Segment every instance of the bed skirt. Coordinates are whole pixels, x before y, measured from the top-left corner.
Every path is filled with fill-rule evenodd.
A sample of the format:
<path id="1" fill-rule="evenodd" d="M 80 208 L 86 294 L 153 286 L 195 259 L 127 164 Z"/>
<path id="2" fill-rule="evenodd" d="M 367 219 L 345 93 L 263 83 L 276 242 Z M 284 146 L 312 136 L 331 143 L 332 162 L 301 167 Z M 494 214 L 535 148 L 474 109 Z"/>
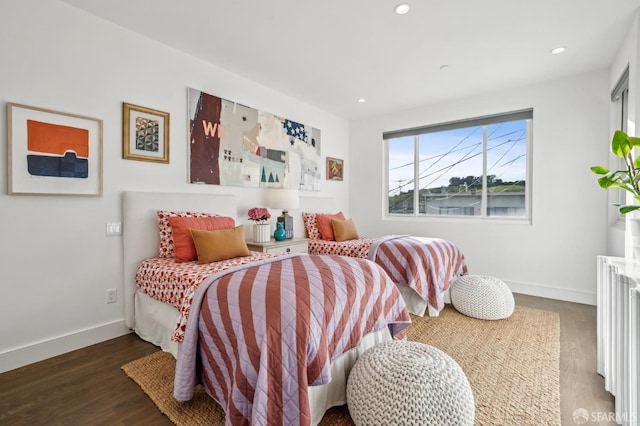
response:
<path id="1" fill-rule="evenodd" d="M 433 307 L 426 301 L 414 290 L 410 287 L 405 285 L 396 285 L 402 296 L 409 312 L 422 317 L 426 314 L 428 309 L 429 316 L 434 317 L 439 316 L 439 311 Z M 444 303 L 450 303 L 450 292 L 448 288 L 443 294 Z"/>
<path id="2" fill-rule="evenodd" d="M 326 410 L 334 406 L 346 404 L 346 385 L 348 376 L 355 362 L 364 351 L 382 342 L 392 340 L 388 327 L 383 330 L 366 335 L 358 347 L 354 348 L 338 357 L 331 365 L 331 382 L 317 386 L 309 386 L 309 399 L 313 425 L 317 425 L 321 420 Z M 177 355 L 178 343 L 171 341 L 171 336 L 175 328 L 179 315 L 178 310 L 172 306 L 158 301 L 138 291 L 135 296 L 135 332 L 142 339 L 160 347 L 163 351 L 171 353 L 176 359 Z"/>

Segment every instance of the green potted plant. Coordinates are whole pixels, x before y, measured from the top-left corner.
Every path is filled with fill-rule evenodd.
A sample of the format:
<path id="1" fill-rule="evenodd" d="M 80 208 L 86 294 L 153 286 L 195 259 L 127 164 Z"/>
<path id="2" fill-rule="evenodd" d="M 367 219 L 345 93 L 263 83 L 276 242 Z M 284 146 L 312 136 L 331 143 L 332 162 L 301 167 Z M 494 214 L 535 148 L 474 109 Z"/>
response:
<path id="1" fill-rule="evenodd" d="M 619 130 L 614 133 L 611 144 L 611 152 L 624 160 L 626 166 L 626 170 L 617 170 L 613 171 L 601 166 L 594 166 L 590 168 L 594 173 L 601 176 L 598 180 L 600 187 L 604 189 L 613 188 L 621 188 L 632 193 L 636 201 L 640 203 L 640 157 L 633 158 L 633 148 L 640 148 L 640 138 L 629 136 L 624 132 Z M 615 204 L 619 209 L 620 214 L 625 214 L 640 209 L 640 204 L 630 205 Z"/>

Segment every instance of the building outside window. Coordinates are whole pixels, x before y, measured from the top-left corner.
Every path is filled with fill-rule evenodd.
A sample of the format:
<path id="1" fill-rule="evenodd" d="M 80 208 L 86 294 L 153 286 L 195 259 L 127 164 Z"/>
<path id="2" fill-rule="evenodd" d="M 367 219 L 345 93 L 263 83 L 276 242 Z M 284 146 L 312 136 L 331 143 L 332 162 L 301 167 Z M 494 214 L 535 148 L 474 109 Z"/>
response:
<path id="1" fill-rule="evenodd" d="M 529 219 L 529 192 L 530 170 L 528 153 L 531 146 L 531 125 L 533 110 L 527 110 L 384 133 L 387 155 L 387 216 L 399 215 L 419 217 L 448 216 L 482 218 Z"/>

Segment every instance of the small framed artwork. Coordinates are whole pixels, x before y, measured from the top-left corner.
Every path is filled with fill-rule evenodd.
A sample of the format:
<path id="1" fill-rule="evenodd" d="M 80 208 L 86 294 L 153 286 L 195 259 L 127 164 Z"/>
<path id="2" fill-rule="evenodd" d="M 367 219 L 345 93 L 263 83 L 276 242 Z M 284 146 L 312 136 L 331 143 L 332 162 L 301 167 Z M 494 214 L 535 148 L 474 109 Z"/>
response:
<path id="1" fill-rule="evenodd" d="M 126 103 L 123 103 L 123 158 L 126 159 L 164 163 L 169 163 L 169 113 Z"/>
<path id="2" fill-rule="evenodd" d="M 327 157 L 326 160 L 326 180 L 343 181 L 344 164 L 344 160 L 340 159 Z"/>
<path id="3" fill-rule="evenodd" d="M 102 196 L 102 153 L 103 121 L 100 119 L 12 103 L 7 103 L 8 129 L 8 194 Z"/>

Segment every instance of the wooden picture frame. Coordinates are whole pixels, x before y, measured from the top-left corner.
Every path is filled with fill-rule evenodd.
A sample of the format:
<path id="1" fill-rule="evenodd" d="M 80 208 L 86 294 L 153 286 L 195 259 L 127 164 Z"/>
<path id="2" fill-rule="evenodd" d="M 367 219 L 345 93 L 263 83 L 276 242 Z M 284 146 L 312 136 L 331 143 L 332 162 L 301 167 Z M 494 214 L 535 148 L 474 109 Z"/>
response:
<path id="1" fill-rule="evenodd" d="M 335 158 L 327 157 L 326 160 L 326 179 L 329 180 L 339 181 L 343 181 L 344 171 L 344 160 Z"/>
<path id="2" fill-rule="evenodd" d="M 52 195 L 101 196 L 103 189 L 103 123 L 101 119 L 8 102 L 7 108 L 8 152 L 8 195 Z"/>
<path id="3" fill-rule="evenodd" d="M 123 159 L 155 162 L 162 163 L 169 163 L 169 121 L 170 117 L 169 113 L 123 102 Z"/>

